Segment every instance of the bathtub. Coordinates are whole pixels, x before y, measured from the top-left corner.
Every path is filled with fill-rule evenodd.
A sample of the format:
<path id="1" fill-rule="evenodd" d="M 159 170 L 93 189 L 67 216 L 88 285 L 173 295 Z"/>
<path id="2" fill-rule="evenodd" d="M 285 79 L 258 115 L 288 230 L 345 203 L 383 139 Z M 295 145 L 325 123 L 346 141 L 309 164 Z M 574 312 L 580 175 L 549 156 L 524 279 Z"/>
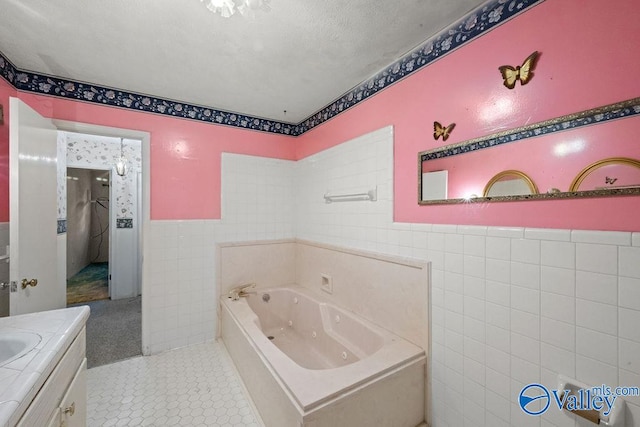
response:
<path id="1" fill-rule="evenodd" d="M 423 349 L 349 312 L 329 303 L 321 296 L 301 287 L 292 286 L 259 290 L 247 297 L 234 301 L 225 295 L 221 296 L 221 336 L 256 407 L 266 425 L 275 427 L 300 426 L 383 426 L 414 427 L 424 421 L 425 355 Z"/>

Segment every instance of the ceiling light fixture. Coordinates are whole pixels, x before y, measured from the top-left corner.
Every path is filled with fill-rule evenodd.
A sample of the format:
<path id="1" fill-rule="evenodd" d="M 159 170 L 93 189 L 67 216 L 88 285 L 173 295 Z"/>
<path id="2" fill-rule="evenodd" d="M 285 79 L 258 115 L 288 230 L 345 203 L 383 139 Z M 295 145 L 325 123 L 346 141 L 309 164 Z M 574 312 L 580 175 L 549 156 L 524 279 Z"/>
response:
<path id="1" fill-rule="evenodd" d="M 270 11 L 269 2 L 271 0 L 199 0 L 202 2 L 206 3 L 206 7 L 212 12 L 220 14 L 222 17 L 226 18 L 231 17 L 234 13 L 238 12 L 244 16 L 254 16 L 256 10 Z"/>
<path id="2" fill-rule="evenodd" d="M 126 173 L 127 168 L 126 161 L 123 150 L 123 138 L 121 138 L 121 144 L 120 157 L 115 166 L 116 170 L 116 173 L 120 176 L 124 176 Z"/>

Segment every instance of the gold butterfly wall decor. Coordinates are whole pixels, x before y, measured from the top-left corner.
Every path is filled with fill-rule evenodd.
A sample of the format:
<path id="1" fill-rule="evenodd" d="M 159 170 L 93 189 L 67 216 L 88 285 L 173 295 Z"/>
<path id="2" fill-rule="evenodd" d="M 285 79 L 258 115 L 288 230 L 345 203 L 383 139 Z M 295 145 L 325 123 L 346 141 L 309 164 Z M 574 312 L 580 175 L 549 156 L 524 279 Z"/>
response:
<path id="1" fill-rule="evenodd" d="M 510 89 L 514 88 L 518 79 L 523 86 L 528 83 L 533 76 L 533 69 L 540 53 L 536 51 L 527 57 L 521 66 L 512 67 L 508 65 L 500 66 L 499 69 L 504 80 L 504 86 Z"/>
<path id="2" fill-rule="evenodd" d="M 439 140 L 438 139 L 441 135 L 444 142 L 445 141 L 449 138 L 450 133 L 452 132 L 456 125 L 455 123 L 450 124 L 449 126 L 445 127 L 437 121 L 434 121 L 434 133 L 433 135 L 435 140 Z"/>

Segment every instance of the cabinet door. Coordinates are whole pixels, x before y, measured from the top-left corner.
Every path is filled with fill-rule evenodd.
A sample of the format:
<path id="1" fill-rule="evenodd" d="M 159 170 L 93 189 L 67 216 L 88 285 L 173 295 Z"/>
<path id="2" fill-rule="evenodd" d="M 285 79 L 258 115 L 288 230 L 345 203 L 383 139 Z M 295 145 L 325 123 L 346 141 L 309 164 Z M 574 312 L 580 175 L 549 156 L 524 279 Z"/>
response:
<path id="1" fill-rule="evenodd" d="M 66 427 L 85 427 L 87 419 L 86 408 L 87 399 L 86 388 L 86 357 L 79 368 L 67 391 L 60 404 L 61 416 L 61 426 Z"/>
<path id="2" fill-rule="evenodd" d="M 60 411 L 60 407 L 55 409 L 54 414 L 50 420 L 47 424 L 47 427 L 60 427 L 61 423 Z"/>

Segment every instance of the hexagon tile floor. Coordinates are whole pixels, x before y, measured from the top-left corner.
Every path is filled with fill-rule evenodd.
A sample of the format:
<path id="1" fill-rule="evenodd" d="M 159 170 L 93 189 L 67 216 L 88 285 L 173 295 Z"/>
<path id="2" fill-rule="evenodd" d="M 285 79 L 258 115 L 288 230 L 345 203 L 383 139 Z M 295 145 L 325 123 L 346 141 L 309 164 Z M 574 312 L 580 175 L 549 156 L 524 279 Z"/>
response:
<path id="1" fill-rule="evenodd" d="M 88 370 L 88 386 L 87 423 L 88 427 L 109 426 L 185 426 L 258 427 L 263 425 L 250 404 L 240 380 L 222 343 L 210 342 L 175 350 L 152 356 L 134 358 Z"/>

